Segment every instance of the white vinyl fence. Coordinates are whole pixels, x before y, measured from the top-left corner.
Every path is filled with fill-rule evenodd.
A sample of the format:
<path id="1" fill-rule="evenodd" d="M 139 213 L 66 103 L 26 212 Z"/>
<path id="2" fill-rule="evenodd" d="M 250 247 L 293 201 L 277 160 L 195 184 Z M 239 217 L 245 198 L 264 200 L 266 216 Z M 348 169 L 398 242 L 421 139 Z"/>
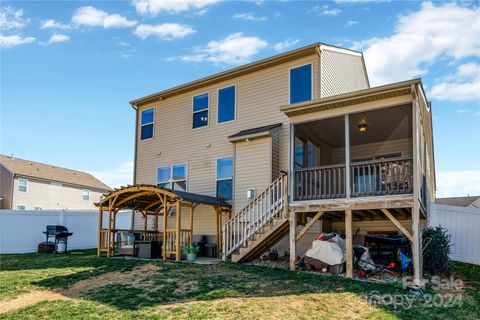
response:
<path id="1" fill-rule="evenodd" d="M 480 264 L 480 208 L 469 208 L 436 204 L 432 206 L 430 221 L 430 226 L 436 226 L 440 225 L 448 230 L 448 231 L 451 236 L 451 259 L 457 261 L 476 264 Z"/>
<path id="2" fill-rule="evenodd" d="M 46 230 L 46 225 L 62 225 L 68 228 L 69 232 L 73 232 L 72 236 L 68 238 L 68 250 L 79 249 L 97 248 L 98 240 L 98 211 L 71 211 L 69 210 L 39 211 L 0 210 L 0 254 L 11 253 L 21 253 L 36 252 L 38 244 L 45 241 L 45 236 L 42 232 Z M 126 211 L 117 213 L 116 224 L 116 228 L 131 229 L 132 223 L 132 215 L 130 211 Z M 107 219 L 104 213 L 104 224 Z"/>

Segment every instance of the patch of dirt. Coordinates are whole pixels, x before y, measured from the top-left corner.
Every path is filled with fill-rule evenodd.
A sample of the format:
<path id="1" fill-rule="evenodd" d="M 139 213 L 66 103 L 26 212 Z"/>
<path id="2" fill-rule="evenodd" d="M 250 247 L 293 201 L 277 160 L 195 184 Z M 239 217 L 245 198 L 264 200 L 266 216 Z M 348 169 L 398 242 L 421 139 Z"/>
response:
<path id="1" fill-rule="evenodd" d="M 90 291 L 110 284 L 114 284 L 127 283 L 135 287 L 140 287 L 145 286 L 145 282 L 141 281 L 153 275 L 162 270 L 162 268 L 154 264 L 146 264 L 135 267 L 132 271 L 124 272 L 115 271 L 107 273 L 94 277 L 76 282 L 71 286 L 65 289 L 58 289 L 57 291 L 70 298 L 81 298 Z"/>
<path id="2" fill-rule="evenodd" d="M 68 298 L 59 293 L 54 292 L 50 291 L 44 291 L 39 290 L 33 291 L 19 296 L 13 299 L 4 302 L 0 302 L 0 314 L 5 313 L 36 304 L 45 301 L 63 300 L 67 300 Z"/>
<path id="3" fill-rule="evenodd" d="M 185 294 L 189 292 L 196 291 L 199 289 L 198 286 L 198 281 L 182 281 L 178 282 L 178 288 L 175 289 L 173 293 L 176 294 Z"/>

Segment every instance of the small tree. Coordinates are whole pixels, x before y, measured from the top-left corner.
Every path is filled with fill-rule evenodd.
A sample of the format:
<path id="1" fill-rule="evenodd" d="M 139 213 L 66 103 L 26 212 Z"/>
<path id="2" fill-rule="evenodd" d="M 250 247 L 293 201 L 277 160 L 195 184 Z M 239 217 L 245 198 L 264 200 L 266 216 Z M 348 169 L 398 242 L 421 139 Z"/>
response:
<path id="1" fill-rule="evenodd" d="M 450 251 L 450 236 L 445 228 L 438 226 L 436 227 L 428 227 L 424 229 L 422 234 L 423 242 L 423 268 L 424 272 L 434 275 L 448 273 L 451 271 L 451 261 L 449 257 Z"/>

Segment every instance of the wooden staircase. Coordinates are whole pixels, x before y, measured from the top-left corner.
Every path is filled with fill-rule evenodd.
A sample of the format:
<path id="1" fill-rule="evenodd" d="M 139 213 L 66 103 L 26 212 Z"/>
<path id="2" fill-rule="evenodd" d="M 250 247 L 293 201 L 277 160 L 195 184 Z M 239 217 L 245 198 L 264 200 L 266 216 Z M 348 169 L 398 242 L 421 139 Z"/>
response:
<path id="1" fill-rule="evenodd" d="M 256 197 L 245 207 L 230 219 L 223 227 L 223 249 L 224 259 L 231 257 L 232 262 L 245 262 L 253 259 L 257 257 L 267 250 L 288 233 L 289 227 L 287 212 L 288 212 L 288 183 L 286 175 L 282 175 L 277 179 L 264 191 Z"/>

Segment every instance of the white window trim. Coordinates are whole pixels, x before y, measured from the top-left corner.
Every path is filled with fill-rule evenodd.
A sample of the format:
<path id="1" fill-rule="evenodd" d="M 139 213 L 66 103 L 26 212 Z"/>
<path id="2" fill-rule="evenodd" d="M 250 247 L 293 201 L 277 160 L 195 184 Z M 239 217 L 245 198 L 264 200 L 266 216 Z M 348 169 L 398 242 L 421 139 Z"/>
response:
<path id="1" fill-rule="evenodd" d="M 91 190 L 89 189 L 82 189 L 82 200 L 86 201 L 90 201 L 91 195 Z M 85 197 L 85 191 L 89 192 L 88 193 L 88 199 L 83 198 Z"/>
<path id="2" fill-rule="evenodd" d="M 28 179 L 22 178 L 18 178 L 17 183 L 18 181 L 17 191 L 20 192 L 24 193 L 28 192 Z M 20 190 L 20 181 L 25 181 L 25 191 Z"/>
<path id="3" fill-rule="evenodd" d="M 27 205 L 23 204 L 16 204 L 16 210 L 26 211 L 27 209 Z M 20 206 L 24 206 L 25 208 L 26 209 L 21 209 L 17 208 Z"/>
<path id="4" fill-rule="evenodd" d="M 146 141 L 154 139 L 155 135 L 155 107 L 150 107 L 152 108 L 147 108 L 143 110 L 140 111 L 140 115 L 139 119 L 140 127 L 139 140 L 142 141 Z M 141 134 L 143 125 L 144 126 L 149 125 L 152 124 L 153 126 L 152 133 L 152 138 L 142 139 Z M 153 110 L 153 121 L 148 123 L 142 124 L 142 113 L 149 110 Z"/>
<path id="5" fill-rule="evenodd" d="M 231 84 L 217 89 L 217 125 L 219 126 L 225 124 L 231 123 L 236 121 L 237 117 L 237 99 L 238 95 L 237 88 L 237 84 L 235 83 L 236 84 Z M 228 121 L 220 122 L 219 121 L 219 91 L 227 88 L 232 87 L 232 85 L 235 89 L 234 109 L 234 119 Z"/>
<path id="6" fill-rule="evenodd" d="M 302 67 L 308 65 L 312 66 L 311 67 L 311 99 L 309 100 L 303 101 L 305 102 L 314 100 L 314 65 L 313 61 L 311 61 L 300 65 L 296 65 L 292 67 L 289 68 L 288 73 L 288 103 L 286 104 L 290 105 L 292 104 L 290 101 L 291 94 L 290 89 L 291 91 L 291 70 Z M 303 102 L 297 102 L 293 104 L 301 103 Z"/>
<path id="7" fill-rule="evenodd" d="M 229 155 L 231 156 L 224 156 L 215 158 L 215 183 L 215 197 L 217 197 L 217 181 L 229 180 L 231 179 L 232 181 L 232 198 L 231 200 L 227 200 L 227 202 L 233 202 L 235 197 L 234 179 L 235 173 L 235 159 L 233 155 Z M 218 168 L 218 160 L 222 159 L 226 159 L 227 158 L 232 158 L 232 174 L 231 178 L 226 178 L 219 179 L 217 178 Z"/>
<path id="8" fill-rule="evenodd" d="M 170 183 L 172 188 L 170 189 L 173 189 L 173 183 L 176 182 L 180 182 L 185 181 L 186 189 L 187 192 L 188 190 L 188 183 L 189 167 L 187 162 L 182 162 L 184 163 L 177 163 L 169 165 L 159 166 L 157 167 L 156 172 L 156 183 L 157 187 L 161 182 L 162 184 L 166 183 Z M 173 177 L 173 168 L 174 166 L 178 166 L 180 165 L 184 165 L 186 170 L 185 175 L 185 179 L 183 180 L 174 180 Z M 161 168 L 165 168 L 167 167 L 171 168 L 170 169 L 170 179 L 167 181 L 163 181 L 159 182 L 158 179 L 158 169 Z"/>
<path id="9" fill-rule="evenodd" d="M 211 104 L 210 97 L 210 92 L 204 92 L 202 93 L 197 94 L 193 96 L 192 97 L 192 110 L 191 125 L 191 129 L 194 130 L 200 129 L 207 128 L 210 126 L 210 108 Z M 208 100 L 208 104 L 206 109 L 195 111 L 193 110 L 194 106 L 194 98 L 198 96 L 205 95 L 203 94 L 207 94 Z M 197 113 L 205 111 L 206 110 L 207 110 L 207 125 L 195 128 L 194 129 L 194 124 L 193 117 L 195 113 Z"/>

